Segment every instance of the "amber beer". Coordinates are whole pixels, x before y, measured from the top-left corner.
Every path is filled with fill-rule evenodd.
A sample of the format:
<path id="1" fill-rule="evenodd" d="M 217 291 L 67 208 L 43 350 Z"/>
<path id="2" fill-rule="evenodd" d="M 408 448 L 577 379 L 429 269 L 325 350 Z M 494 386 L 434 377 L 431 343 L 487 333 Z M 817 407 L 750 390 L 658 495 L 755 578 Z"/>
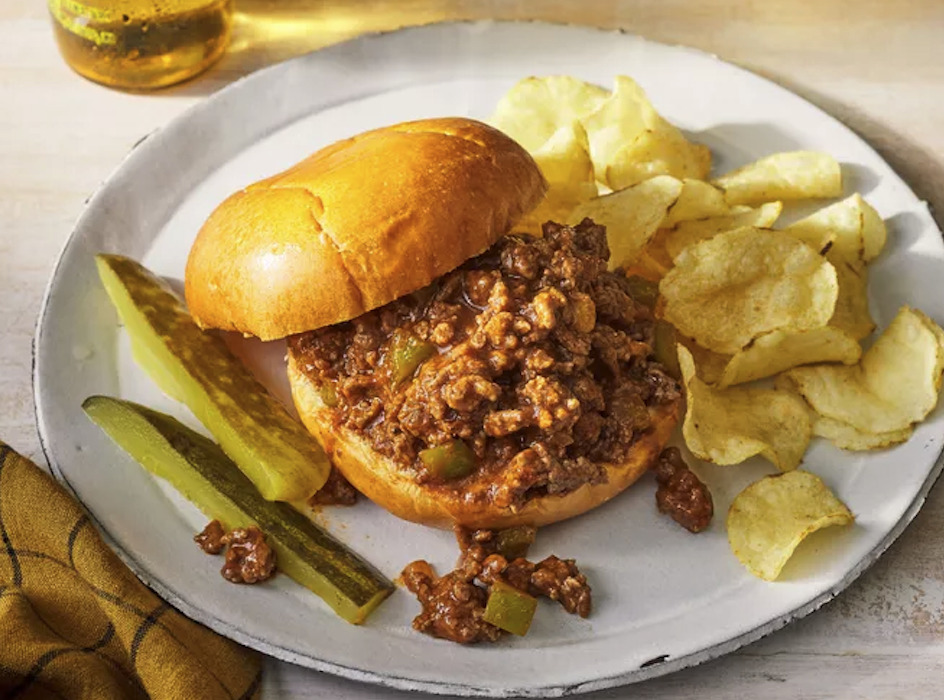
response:
<path id="1" fill-rule="evenodd" d="M 60 52 L 70 66 L 80 74 L 101 84 L 128 89 L 147 89 L 167 86 L 194 76 L 207 68 L 223 54 L 229 40 L 233 0 L 47 0 Z"/>

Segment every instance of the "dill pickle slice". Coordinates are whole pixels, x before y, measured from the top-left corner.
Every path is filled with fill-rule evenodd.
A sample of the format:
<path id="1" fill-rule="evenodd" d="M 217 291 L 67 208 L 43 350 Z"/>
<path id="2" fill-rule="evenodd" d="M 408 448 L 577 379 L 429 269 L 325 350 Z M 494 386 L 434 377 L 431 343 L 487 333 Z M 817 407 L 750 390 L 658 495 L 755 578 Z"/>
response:
<path id="1" fill-rule="evenodd" d="M 179 298 L 161 279 L 133 260 L 118 255 L 97 255 L 96 261 L 102 282 L 130 336 L 135 359 L 163 391 L 186 404 L 267 500 L 304 501 L 324 485 L 330 471 L 329 460 L 314 438 L 255 379 L 249 371 L 228 349 L 222 338 L 201 330 L 192 319 Z"/>
<path id="2" fill-rule="evenodd" d="M 658 284 L 635 274 L 625 278 L 634 301 L 650 308 L 654 307 L 658 298 L 659 290 Z"/>
<path id="3" fill-rule="evenodd" d="M 654 328 L 653 353 L 656 360 L 662 364 L 670 376 L 676 379 L 681 379 L 681 371 L 676 350 L 678 342 L 678 334 L 674 326 L 660 319 L 655 322 Z"/>
<path id="4" fill-rule="evenodd" d="M 278 569 L 319 596 L 345 620 L 358 625 L 393 591 L 393 584 L 374 568 L 288 504 L 264 500 L 250 481 L 214 442 L 187 427 L 172 417 L 131 402 L 105 396 L 91 396 L 83 402 L 83 408 L 89 417 L 149 472 L 166 480 L 210 518 L 221 520 L 229 529 L 255 524 L 261 529 L 276 552 Z"/>
<path id="5" fill-rule="evenodd" d="M 529 629 L 537 606 L 537 599 L 501 581 L 496 581 L 491 587 L 482 620 L 518 636 L 524 636 Z"/>
<path id="6" fill-rule="evenodd" d="M 530 547 L 535 541 L 537 529 L 532 526 L 521 525 L 497 531 L 495 538 L 495 546 L 496 552 L 510 561 L 517 558 L 526 556 Z"/>
<path id="7" fill-rule="evenodd" d="M 431 343 L 423 341 L 413 335 L 396 332 L 389 347 L 387 360 L 390 364 L 391 384 L 395 388 L 411 378 L 421 364 L 431 357 L 436 354 L 436 347 Z"/>
<path id="8" fill-rule="evenodd" d="M 331 408 L 338 407 L 339 401 L 336 389 L 333 383 L 325 382 L 317 387 L 317 391 L 325 405 Z"/>
<path id="9" fill-rule="evenodd" d="M 475 469 L 476 461 L 475 453 L 461 440 L 454 440 L 445 444 L 421 450 L 418 455 L 420 459 L 432 475 L 448 481 L 461 478 L 468 475 Z"/>

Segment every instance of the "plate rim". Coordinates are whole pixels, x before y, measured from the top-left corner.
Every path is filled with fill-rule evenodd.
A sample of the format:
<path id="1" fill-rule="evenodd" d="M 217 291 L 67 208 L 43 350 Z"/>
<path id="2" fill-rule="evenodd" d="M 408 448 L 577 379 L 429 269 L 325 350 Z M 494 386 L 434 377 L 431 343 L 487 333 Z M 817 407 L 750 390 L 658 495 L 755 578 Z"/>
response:
<path id="1" fill-rule="evenodd" d="M 84 503 L 53 456 L 51 440 L 41 408 L 43 383 L 39 367 L 39 351 L 52 291 L 67 253 L 77 240 L 79 231 L 108 186 L 145 142 L 220 101 L 245 84 L 264 81 L 269 74 L 284 69 L 284 65 L 304 62 L 315 54 L 330 54 L 352 44 L 373 42 L 394 34 L 420 33 L 458 27 L 486 29 L 491 26 L 509 26 L 534 25 L 629 37 L 642 43 L 672 48 L 725 64 L 735 70 L 764 81 L 802 101 L 825 117 L 840 124 L 886 165 L 915 200 L 926 204 L 869 141 L 838 117 L 773 79 L 721 58 L 716 54 L 686 45 L 657 41 L 623 28 L 608 29 L 572 23 L 537 20 L 460 19 L 440 21 L 366 33 L 271 65 L 243 75 L 192 105 L 169 121 L 141 137 L 88 197 L 58 253 L 44 289 L 31 343 L 31 374 L 34 417 L 41 449 L 53 475 L 82 506 L 107 544 L 140 581 L 189 618 L 232 640 L 276 659 L 356 681 L 393 689 L 469 697 L 564 697 L 632 684 L 692 667 L 728 654 L 754 642 L 817 610 L 837 596 L 879 559 L 913 521 L 944 469 L 944 444 L 939 450 L 934 463 L 916 494 L 893 528 L 833 586 L 809 601 L 737 636 L 665 662 L 655 659 L 633 670 L 575 683 L 501 688 L 443 681 L 431 681 L 377 672 L 320 659 L 265 640 L 189 603 L 185 597 L 154 576 L 117 542 Z"/>

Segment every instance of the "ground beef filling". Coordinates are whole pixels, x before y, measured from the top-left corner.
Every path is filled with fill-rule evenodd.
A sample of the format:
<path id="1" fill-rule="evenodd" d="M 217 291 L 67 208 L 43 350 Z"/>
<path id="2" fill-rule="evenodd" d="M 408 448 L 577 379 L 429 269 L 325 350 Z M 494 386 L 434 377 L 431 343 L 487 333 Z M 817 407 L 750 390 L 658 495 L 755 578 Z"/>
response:
<path id="1" fill-rule="evenodd" d="M 604 228 L 586 220 L 574 228 L 547 223 L 543 239 L 510 236 L 429 287 L 345 323 L 290 338 L 290 348 L 303 371 L 318 385 L 327 404 L 333 407 L 336 422 L 365 436 L 375 448 L 423 483 L 436 487 L 461 489 L 468 500 L 484 499 L 504 507 L 521 505 L 534 495 L 563 494 L 607 478 L 601 463 L 623 461 L 638 437 L 650 428 L 652 412 L 665 403 L 679 400 L 679 387 L 652 358 L 653 317 L 650 308 L 633 300 L 632 286 L 622 274 L 607 271 L 608 250 Z M 474 464 L 471 470 L 440 470 L 429 449 L 446 446 L 455 463 L 456 445 L 462 448 L 459 462 Z"/>
<path id="2" fill-rule="evenodd" d="M 552 555 L 535 564 L 524 557 L 535 535 L 535 528 L 519 527 L 506 530 L 467 530 L 458 526 L 456 533 L 461 552 L 455 570 L 438 577 L 432 566 L 425 559 L 412 562 L 403 569 L 400 580 L 407 589 L 416 595 L 423 609 L 413 620 L 414 629 L 433 636 L 464 644 L 498 640 L 503 631 L 485 620 L 488 598 L 493 586 L 501 582 L 533 597 L 546 597 L 558 602 L 568 612 L 586 618 L 591 613 L 592 597 L 590 584 L 572 559 L 561 559 Z"/>
<path id="3" fill-rule="evenodd" d="M 356 504 L 358 492 L 345 478 L 337 468 L 332 466 L 329 476 L 324 485 L 308 499 L 307 504 L 312 507 L 327 506 L 351 506 Z"/>
<path id="4" fill-rule="evenodd" d="M 713 515 L 713 500 L 708 487 L 688 467 L 684 461 L 678 448 L 669 446 L 662 452 L 652 468 L 655 472 L 657 484 L 656 500 L 659 511 L 668 515 L 683 527 L 693 533 L 701 532 L 709 526 Z"/>
<path id="5" fill-rule="evenodd" d="M 234 529 L 228 532 L 218 520 L 214 519 L 208 523 L 204 530 L 193 538 L 200 548 L 208 554 L 217 555 L 225 550 L 224 561 L 221 574 L 226 580 L 235 583 L 255 584 L 269 579 L 274 575 L 276 567 L 276 553 L 267 542 L 266 535 L 254 526 Z"/>

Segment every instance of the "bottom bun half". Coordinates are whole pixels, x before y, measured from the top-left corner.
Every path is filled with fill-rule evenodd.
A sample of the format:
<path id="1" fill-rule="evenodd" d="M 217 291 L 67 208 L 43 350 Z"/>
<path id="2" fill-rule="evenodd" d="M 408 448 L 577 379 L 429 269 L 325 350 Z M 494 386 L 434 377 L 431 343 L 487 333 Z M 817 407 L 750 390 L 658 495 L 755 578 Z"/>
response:
<path id="1" fill-rule="evenodd" d="M 463 501 L 461 489 L 450 490 L 417 484 L 409 474 L 401 471 L 392 460 L 375 451 L 364 438 L 343 427 L 335 427 L 330 408 L 323 401 L 316 385 L 298 367 L 289 352 L 288 373 L 295 405 L 305 426 L 319 441 L 335 465 L 355 488 L 371 500 L 400 518 L 434 527 L 447 528 L 457 524 L 472 528 L 498 529 L 521 525 L 542 526 L 579 515 L 608 501 L 640 478 L 655 461 L 677 425 L 681 410 L 681 401 L 660 406 L 654 414 L 651 429 L 639 438 L 624 463 L 605 465 L 609 479 L 604 483 L 582 486 L 568 494 L 536 496 L 517 508 L 499 507 L 490 503 Z"/>

